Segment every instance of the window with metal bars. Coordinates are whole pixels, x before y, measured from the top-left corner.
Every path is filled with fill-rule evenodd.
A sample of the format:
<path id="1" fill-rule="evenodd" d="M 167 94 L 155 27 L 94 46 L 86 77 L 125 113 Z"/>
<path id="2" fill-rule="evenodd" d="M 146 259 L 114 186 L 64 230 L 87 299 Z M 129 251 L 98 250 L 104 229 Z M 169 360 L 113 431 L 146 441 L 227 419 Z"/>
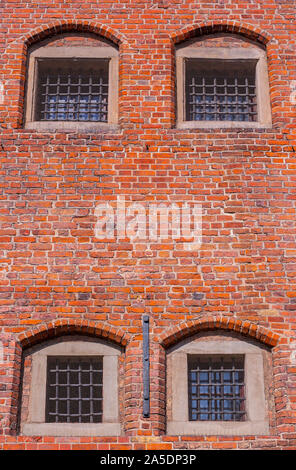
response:
<path id="1" fill-rule="evenodd" d="M 103 357 L 70 357 L 60 356 L 58 357 L 48 357 L 47 366 L 47 375 L 46 422 L 51 423 L 98 423 L 102 422 L 103 410 Z"/>
<path id="2" fill-rule="evenodd" d="M 245 405 L 244 361 L 244 355 L 224 356 L 217 355 L 205 356 L 201 355 L 199 356 L 189 356 L 188 365 L 189 419 L 192 421 L 244 421 L 246 416 Z"/>
<path id="3" fill-rule="evenodd" d="M 256 84 L 256 60 L 229 60 L 207 59 L 194 59 L 185 59 L 185 112 L 187 121 L 229 121 L 252 122 L 257 121 Z"/>
<path id="4" fill-rule="evenodd" d="M 108 122 L 109 59 L 47 59 L 45 60 L 38 60 L 38 71 L 37 94 L 36 119 L 39 121 L 63 121 Z"/>

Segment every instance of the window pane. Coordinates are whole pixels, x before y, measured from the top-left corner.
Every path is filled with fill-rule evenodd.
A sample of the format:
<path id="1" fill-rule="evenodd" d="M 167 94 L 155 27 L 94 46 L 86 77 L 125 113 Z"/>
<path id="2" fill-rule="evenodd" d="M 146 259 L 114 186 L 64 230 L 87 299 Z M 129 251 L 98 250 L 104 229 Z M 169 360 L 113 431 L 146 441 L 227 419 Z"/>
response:
<path id="1" fill-rule="evenodd" d="M 78 423 L 84 422 L 93 423 L 102 422 L 102 403 L 103 399 L 102 395 L 103 377 L 103 358 L 83 357 L 78 358 L 68 357 L 48 357 L 47 372 L 47 389 L 46 422 L 65 422 Z"/>
<path id="2" fill-rule="evenodd" d="M 244 359 L 243 355 L 231 356 L 210 355 L 212 356 L 190 356 L 188 363 L 189 391 L 189 412 L 190 420 L 225 421 L 241 421 L 245 420 L 245 396 L 244 373 Z"/>
<path id="3" fill-rule="evenodd" d="M 255 81 L 256 73 L 256 61 L 252 60 L 229 60 L 207 59 L 187 59 L 185 70 L 185 83 L 186 117 L 186 121 L 252 121 L 257 121 L 256 92 L 256 85 Z"/>
<path id="4" fill-rule="evenodd" d="M 67 59 L 43 60 L 38 62 L 38 84 L 37 115 L 36 119 L 42 121 L 81 121 L 108 122 L 108 81 L 109 59 L 98 59 L 94 60 L 86 59 L 73 60 Z"/>

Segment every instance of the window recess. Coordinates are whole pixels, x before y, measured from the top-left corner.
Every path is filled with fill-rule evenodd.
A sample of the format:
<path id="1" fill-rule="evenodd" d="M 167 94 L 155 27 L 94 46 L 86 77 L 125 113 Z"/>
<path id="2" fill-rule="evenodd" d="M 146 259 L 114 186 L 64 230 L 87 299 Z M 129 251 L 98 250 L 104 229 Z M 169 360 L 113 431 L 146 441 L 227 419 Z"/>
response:
<path id="1" fill-rule="evenodd" d="M 265 51 L 256 47 L 243 48 L 235 47 L 194 47 L 188 46 L 178 48 L 176 52 L 176 78 L 177 100 L 177 113 L 176 126 L 180 128 L 214 128 L 237 127 L 255 128 L 272 127 L 267 64 Z"/>
<path id="2" fill-rule="evenodd" d="M 214 355 L 209 357 L 199 356 L 189 356 L 188 361 L 188 381 L 189 403 L 189 420 L 194 421 L 244 421 L 246 417 L 245 402 L 244 361 L 244 356 L 222 356 Z"/>
<path id="3" fill-rule="evenodd" d="M 115 128 L 118 123 L 118 49 L 109 46 L 103 47 L 48 47 L 44 46 L 31 52 L 29 56 L 27 75 L 26 98 L 26 105 L 24 119 L 24 126 L 29 129 L 52 131 L 81 131 L 92 131 L 98 129 L 105 129 Z"/>
<path id="4" fill-rule="evenodd" d="M 108 59 L 99 59 L 94 61 L 82 59 L 79 61 L 64 60 L 60 59 L 46 61 L 41 59 L 38 63 L 38 85 L 36 109 L 36 119 L 39 121 L 59 121 L 108 122 L 108 90 L 109 86 L 108 79 L 108 73 L 109 63 Z"/>

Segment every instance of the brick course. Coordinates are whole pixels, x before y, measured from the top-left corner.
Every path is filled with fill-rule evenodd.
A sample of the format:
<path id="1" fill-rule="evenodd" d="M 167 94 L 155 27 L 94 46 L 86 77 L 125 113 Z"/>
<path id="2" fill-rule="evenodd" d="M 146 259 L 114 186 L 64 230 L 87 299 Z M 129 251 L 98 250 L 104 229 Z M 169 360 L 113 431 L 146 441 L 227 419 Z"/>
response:
<path id="1" fill-rule="evenodd" d="M 295 449 L 296 435 L 295 333 L 296 261 L 295 234 L 296 141 L 295 108 L 291 95 L 296 77 L 295 48 L 295 6 L 289 0 L 190 2 L 186 0 L 133 1 L 43 2 L 5 1 L 0 18 L 1 78 L 4 98 L 0 102 L 1 141 L 0 196 L 0 339 L 3 343 L 4 361 L 0 369 L 0 449 Z M 272 435 L 265 436 L 166 436 L 165 431 L 165 348 L 197 332 L 221 329 L 252 337 L 271 347 L 273 356 L 273 380 L 276 424 Z M 125 360 L 123 436 L 118 437 L 26 437 L 17 434 L 22 350 L 45 339 L 75 333 L 103 338 L 125 347 Z M 119 48 L 120 59 L 119 88 L 119 130 L 98 133 L 36 132 L 23 128 L 24 91 L 28 47 L 44 39 L 69 32 L 111 41 Z M 214 33 L 234 34 L 266 47 L 269 75 L 273 125 L 271 129 L 175 129 L 175 46 L 183 41 Z M 203 245 L 195 252 L 186 251 L 172 241 L 132 244 L 129 239 L 106 242 L 94 238 L 95 206 L 101 202 L 115 202 L 118 195 L 124 195 L 127 201 L 165 203 L 193 200 L 203 206 Z M 151 369 L 151 418 L 142 418 L 142 317 L 143 313 L 150 315 Z"/>

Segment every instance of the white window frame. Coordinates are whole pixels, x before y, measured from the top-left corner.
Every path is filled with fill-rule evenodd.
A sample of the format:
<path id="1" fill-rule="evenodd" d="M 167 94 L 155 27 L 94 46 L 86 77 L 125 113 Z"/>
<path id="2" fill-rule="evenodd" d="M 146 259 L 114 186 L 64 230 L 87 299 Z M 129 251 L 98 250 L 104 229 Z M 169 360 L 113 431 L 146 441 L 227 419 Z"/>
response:
<path id="1" fill-rule="evenodd" d="M 176 72 L 177 94 L 177 128 L 270 128 L 272 124 L 270 99 L 268 73 L 266 55 L 265 51 L 258 48 L 243 48 L 235 47 L 231 48 L 219 47 L 187 47 L 176 49 Z M 217 59 L 232 60 L 248 60 L 252 59 L 256 61 L 256 77 L 255 81 L 256 85 L 257 109 L 257 121 L 252 122 L 234 121 L 186 121 L 185 116 L 186 101 L 185 86 L 185 59 Z"/>
<path id="2" fill-rule="evenodd" d="M 120 347 L 110 345 L 100 340 L 90 341 L 77 340 L 73 341 L 61 341 L 54 344 L 48 345 L 39 350 L 32 352 L 31 356 L 32 360 L 31 379 L 29 401 L 28 417 L 25 422 L 21 422 L 21 435 L 70 436 L 120 436 L 121 430 L 119 419 L 118 386 L 118 358 L 121 353 Z M 103 356 L 103 415 L 101 423 L 46 423 L 46 417 L 47 370 L 47 360 L 48 356 Z"/>
<path id="3" fill-rule="evenodd" d="M 118 68 L 118 50 L 110 46 L 100 46 L 96 47 L 90 46 L 79 46 L 75 47 L 63 46 L 58 47 L 50 46 L 45 46 L 32 51 L 29 55 L 27 78 L 26 103 L 25 114 L 25 128 L 41 131 L 93 131 L 103 129 L 109 130 L 111 128 L 116 128 L 118 123 L 118 79 L 119 75 Z M 36 113 L 36 106 L 38 79 L 38 60 L 55 59 L 55 58 L 62 59 L 60 58 L 77 60 L 82 59 L 109 59 L 109 64 L 108 111 L 108 122 L 104 123 L 103 122 L 61 121 L 39 121 L 35 119 Z"/>

